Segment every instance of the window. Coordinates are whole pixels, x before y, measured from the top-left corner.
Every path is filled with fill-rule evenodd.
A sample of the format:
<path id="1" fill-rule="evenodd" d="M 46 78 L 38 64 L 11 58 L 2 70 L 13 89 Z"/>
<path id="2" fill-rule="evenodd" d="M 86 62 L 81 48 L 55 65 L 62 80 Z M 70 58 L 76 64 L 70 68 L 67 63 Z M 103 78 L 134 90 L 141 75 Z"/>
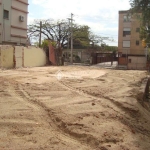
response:
<path id="1" fill-rule="evenodd" d="M 123 41 L 123 47 L 125 48 L 129 48 L 130 46 L 130 41 Z"/>
<path id="2" fill-rule="evenodd" d="M 127 15 L 125 15 L 123 19 L 124 19 L 124 22 L 130 22 L 131 20 L 131 16 Z"/>
<path id="3" fill-rule="evenodd" d="M 4 14 L 3 15 L 4 19 L 9 19 L 9 11 L 5 10 L 4 9 Z"/>
<path id="4" fill-rule="evenodd" d="M 130 28 L 124 28 L 123 31 L 123 37 L 126 37 L 127 35 L 131 35 L 131 31 Z"/>
<path id="5" fill-rule="evenodd" d="M 140 32 L 140 28 L 136 28 L 136 32 Z"/>
<path id="6" fill-rule="evenodd" d="M 136 45 L 139 45 L 139 40 L 136 40 Z"/>

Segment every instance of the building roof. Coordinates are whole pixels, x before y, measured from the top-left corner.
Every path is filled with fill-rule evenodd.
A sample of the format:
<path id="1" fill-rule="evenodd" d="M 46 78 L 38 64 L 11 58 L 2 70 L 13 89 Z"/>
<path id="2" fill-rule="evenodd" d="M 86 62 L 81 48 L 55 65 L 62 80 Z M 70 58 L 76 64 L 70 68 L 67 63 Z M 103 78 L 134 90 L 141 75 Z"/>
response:
<path id="1" fill-rule="evenodd" d="M 120 14 L 128 13 L 130 11 L 128 10 L 120 10 L 119 13 Z"/>

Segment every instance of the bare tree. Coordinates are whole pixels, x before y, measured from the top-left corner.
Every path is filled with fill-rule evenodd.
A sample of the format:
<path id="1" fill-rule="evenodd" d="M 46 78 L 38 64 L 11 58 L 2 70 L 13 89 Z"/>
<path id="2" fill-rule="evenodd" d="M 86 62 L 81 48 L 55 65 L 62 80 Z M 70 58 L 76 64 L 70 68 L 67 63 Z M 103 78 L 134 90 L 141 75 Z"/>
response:
<path id="1" fill-rule="evenodd" d="M 68 23 L 64 21 L 58 21 L 56 22 L 50 19 L 46 20 L 35 20 L 34 23 L 28 26 L 28 36 L 33 38 L 35 39 L 39 38 L 40 34 L 42 34 L 42 38 L 45 39 L 49 40 L 54 41 L 59 45 L 63 47 L 65 47 L 67 44 L 67 37 L 69 36 L 68 27 Z M 42 22 L 42 24 L 40 27 L 40 22 Z"/>

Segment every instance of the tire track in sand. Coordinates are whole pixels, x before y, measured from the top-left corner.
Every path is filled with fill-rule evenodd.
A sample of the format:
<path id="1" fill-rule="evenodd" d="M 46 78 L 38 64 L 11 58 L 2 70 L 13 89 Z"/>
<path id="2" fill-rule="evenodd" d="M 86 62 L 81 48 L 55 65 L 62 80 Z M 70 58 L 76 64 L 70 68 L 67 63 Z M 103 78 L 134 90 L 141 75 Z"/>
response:
<path id="1" fill-rule="evenodd" d="M 95 98 L 96 99 L 95 102 L 97 101 L 100 102 L 101 105 L 106 108 L 111 109 L 116 112 L 121 116 L 125 116 L 123 115 L 125 114 L 120 112 L 124 112 L 124 111 L 130 115 L 130 116 L 134 118 L 138 117 L 138 111 L 139 113 L 138 109 L 134 108 L 133 110 L 133 108 L 129 108 L 122 105 L 122 103 L 120 103 L 114 100 L 114 99 L 107 96 L 102 95 L 98 96 L 95 96 L 95 95 L 88 92 L 87 91 L 76 88 L 73 87 L 67 84 L 62 81 L 58 81 L 63 87 L 67 89 L 77 93 L 86 97 L 93 98 L 93 99 Z M 149 137 L 150 131 L 146 129 L 143 129 L 143 127 L 136 125 L 134 126 L 128 122 L 128 118 L 121 119 L 121 122 L 126 125 L 130 127 L 131 129 L 135 129 L 138 133 L 145 134 Z M 104 103 L 107 101 L 107 104 Z"/>
<path id="2" fill-rule="evenodd" d="M 25 102 L 30 105 L 37 110 L 43 112 L 41 113 L 46 115 L 45 116 L 40 118 L 45 122 L 47 122 L 52 129 L 52 132 L 54 136 L 58 135 L 58 137 L 64 141 L 66 141 L 76 145 L 80 145 L 80 147 L 86 150 L 91 149 L 88 144 L 83 143 L 79 140 L 76 138 L 75 138 L 69 134 L 64 132 L 60 127 L 58 127 L 56 123 L 57 117 L 55 119 L 54 113 L 53 115 L 53 110 L 52 110 L 46 106 L 46 105 L 35 98 L 31 96 L 30 95 L 24 88 L 21 84 L 15 83 L 15 87 L 16 86 L 14 89 L 14 83 L 13 85 L 9 83 L 9 91 L 13 97 L 14 97 Z"/>

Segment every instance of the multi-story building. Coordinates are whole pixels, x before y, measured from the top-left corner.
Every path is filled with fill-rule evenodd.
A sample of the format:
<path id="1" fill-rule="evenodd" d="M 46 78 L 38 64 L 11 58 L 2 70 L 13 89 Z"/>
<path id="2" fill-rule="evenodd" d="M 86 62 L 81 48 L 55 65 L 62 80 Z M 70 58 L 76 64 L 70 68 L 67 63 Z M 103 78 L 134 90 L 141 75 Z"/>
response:
<path id="1" fill-rule="evenodd" d="M 28 0 L 0 0 L 0 44 L 26 44 L 27 40 L 27 24 L 28 6 Z"/>
<path id="2" fill-rule="evenodd" d="M 118 46 L 118 51 L 122 53 L 122 54 L 126 54 L 141 55 L 145 55 L 145 52 L 143 46 L 142 48 L 142 43 L 140 38 L 139 35 L 140 27 L 140 23 L 138 19 L 137 18 L 136 20 L 137 14 L 136 17 L 129 15 L 128 11 L 119 11 L 119 23 Z"/>
<path id="3" fill-rule="evenodd" d="M 142 46 L 142 40 L 141 42 L 139 31 L 140 33 L 140 23 L 139 19 L 136 18 L 141 16 L 139 15 L 141 14 L 132 15 L 132 16 L 127 12 L 129 11 L 119 11 L 119 23 L 118 42 L 118 51 L 120 55 L 118 63 L 120 65 L 124 65 L 129 69 L 146 69 L 147 55 L 146 49 Z"/>

